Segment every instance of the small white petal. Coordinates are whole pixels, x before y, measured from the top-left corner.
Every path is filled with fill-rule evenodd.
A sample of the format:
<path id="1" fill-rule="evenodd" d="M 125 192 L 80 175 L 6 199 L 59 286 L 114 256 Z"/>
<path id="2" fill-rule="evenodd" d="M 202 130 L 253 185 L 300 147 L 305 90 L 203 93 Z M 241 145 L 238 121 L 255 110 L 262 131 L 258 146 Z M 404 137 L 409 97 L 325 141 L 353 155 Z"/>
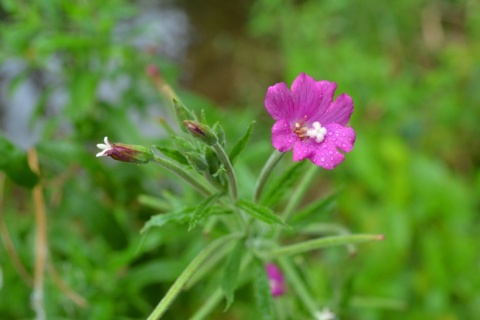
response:
<path id="1" fill-rule="evenodd" d="M 97 147 L 102 150 L 102 151 L 96 154 L 96 158 L 97 157 L 105 156 L 107 151 L 112 150 L 112 145 L 109 143 L 108 138 L 109 137 L 105 137 L 104 140 L 105 144 L 97 144 Z"/>

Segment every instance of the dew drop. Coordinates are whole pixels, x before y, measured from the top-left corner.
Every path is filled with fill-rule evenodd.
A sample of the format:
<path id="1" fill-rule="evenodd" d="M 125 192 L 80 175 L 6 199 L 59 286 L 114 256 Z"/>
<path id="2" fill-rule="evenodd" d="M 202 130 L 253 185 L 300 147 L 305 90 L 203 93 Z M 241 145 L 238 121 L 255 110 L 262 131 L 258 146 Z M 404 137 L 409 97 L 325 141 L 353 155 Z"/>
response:
<path id="1" fill-rule="evenodd" d="M 322 162 L 326 161 L 325 160 L 324 156 L 323 158 L 322 156 L 320 160 L 322 161 L 320 162 Z"/>

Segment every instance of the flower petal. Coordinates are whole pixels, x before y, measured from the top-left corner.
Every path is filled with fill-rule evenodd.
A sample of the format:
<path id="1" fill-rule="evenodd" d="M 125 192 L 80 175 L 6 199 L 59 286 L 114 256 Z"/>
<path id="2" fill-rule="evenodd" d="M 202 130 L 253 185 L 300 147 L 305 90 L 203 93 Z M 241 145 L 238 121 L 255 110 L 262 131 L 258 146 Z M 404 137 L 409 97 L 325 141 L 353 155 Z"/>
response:
<path id="1" fill-rule="evenodd" d="M 353 101 L 351 97 L 344 93 L 339 95 L 335 101 L 331 103 L 324 114 L 319 117 L 319 120 L 322 125 L 332 123 L 336 123 L 345 126 L 349 121 L 354 109 Z"/>
<path id="2" fill-rule="evenodd" d="M 294 122 L 302 119 L 306 122 L 320 112 L 323 113 L 328 104 L 323 103 L 323 97 L 322 88 L 317 86 L 317 84 L 313 78 L 302 72 L 294 81 L 291 88 L 293 101 L 295 107 Z"/>
<path id="3" fill-rule="evenodd" d="M 289 123 L 285 120 L 281 120 L 276 122 L 272 128 L 272 143 L 274 147 L 281 152 L 285 152 L 291 149 L 294 145 L 298 138 L 291 128 Z"/>
<path id="4" fill-rule="evenodd" d="M 334 168 L 344 160 L 344 155 L 337 150 L 337 148 L 345 152 L 349 152 L 353 149 L 353 145 L 355 141 L 356 135 L 354 131 L 351 127 L 346 127 L 336 124 L 330 124 L 326 126 L 327 131 L 327 135 L 325 136 L 325 140 L 320 143 L 316 143 L 314 139 L 308 139 L 301 142 L 302 146 L 298 148 L 295 144 L 294 153 L 294 161 L 299 161 L 308 158 L 317 165 L 330 170 Z"/>
<path id="5" fill-rule="evenodd" d="M 265 104 L 266 108 L 269 113 L 275 120 L 290 119 L 294 116 L 294 105 L 290 91 L 285 83 L 278 83 L 273 86 L 269 86 L 265 99 Z"/>

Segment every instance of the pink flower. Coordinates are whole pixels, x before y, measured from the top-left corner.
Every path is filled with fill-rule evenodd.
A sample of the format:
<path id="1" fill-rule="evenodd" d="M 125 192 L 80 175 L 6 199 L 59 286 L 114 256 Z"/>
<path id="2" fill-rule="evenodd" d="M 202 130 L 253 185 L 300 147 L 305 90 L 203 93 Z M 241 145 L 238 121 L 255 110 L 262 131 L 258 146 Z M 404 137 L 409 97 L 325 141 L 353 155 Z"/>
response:
<path id="1" fill-rule="evenodd" d="M 284 279 L 282 274 L 278 267 L 274 264 L 271 263 L 267 263 L 265 267 L 266 268 L 268 279 L 269 277 L 270 288 L 272 296 L 277 297 L 283 295 L 285 292 L 285 288 Z"/>
<path id="2" fill-rule="evenodd" d="M 351 152 L 356 136 L 355 131 L 350 127 L 346 126 L 353 111 L 353 101 L 350 96 L 344 93 L 340 95 L 333 101 L 334 93 L 337 87 L 336 83 L 323 80 L 317 82 L 305 73 L 301 73 L 294 81 L 290 91 L 285 83 L 278 83 L 268 89 L 265 100 L 266 109 L 276 121 L 272 129 L 272 145 L 281 152 L 285 152 L 293 148 L 293 161 L 300 161 L 307 158 L 315 164 L 326 169 L 333 169 L 344 160 L 344 155 L 338 151 Z"/>

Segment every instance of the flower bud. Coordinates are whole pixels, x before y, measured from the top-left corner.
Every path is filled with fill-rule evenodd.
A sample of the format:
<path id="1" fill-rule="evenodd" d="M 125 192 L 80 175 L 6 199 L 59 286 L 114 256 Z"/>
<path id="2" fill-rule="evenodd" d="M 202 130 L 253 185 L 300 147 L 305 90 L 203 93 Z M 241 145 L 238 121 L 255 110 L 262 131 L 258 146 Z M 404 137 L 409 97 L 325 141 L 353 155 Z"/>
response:
<path id="1" fill-rule="evenodd" d="M 214 145 L 217 143 L 218 139 L 216 135 L 213 130 L 206 125 L 198 122 L 189 120 L 184 120 L 183 123 L 184 127 L 188 130 L 190 134 L 201 141 L 210 146 Z"/>
<path id="2" fill-rule="evenodd" d="M 132 145 L 120 143 L 110 143 L 106 136 L 104 140 L 105 144 L 97 144 L 97 147 L 101 149 L 101 152 L 97 153 L 97 157 L 105 156 L 109 156 L 115 160 L 124 162 L 140 164 L 145 164 L 152 160 L 154 156 L 152 151 L 144 146 L 136 145 Z"/>
<path id="3" fill-rule="evenodd" d="M 277 297 L 283 295 L 285 292 L 285 285 L 283 275 L 279 268 L 274 264 L 272 263 L 267 263 L 265 266 L 269 280 L 271 293 L 273 297 Z"/>

